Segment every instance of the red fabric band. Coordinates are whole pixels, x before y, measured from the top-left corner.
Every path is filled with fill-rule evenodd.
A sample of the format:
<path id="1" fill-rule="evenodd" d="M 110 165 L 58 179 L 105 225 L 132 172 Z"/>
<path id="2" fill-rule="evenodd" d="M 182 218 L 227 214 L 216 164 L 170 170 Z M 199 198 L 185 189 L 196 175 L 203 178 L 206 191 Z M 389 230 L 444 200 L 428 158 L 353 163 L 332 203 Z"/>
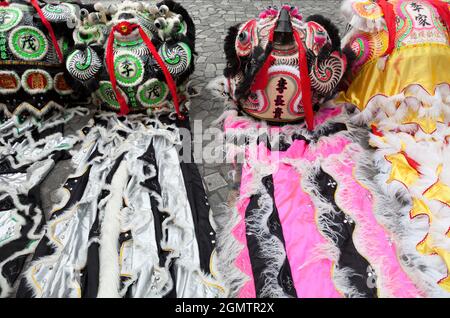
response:
<path id="1" fill-rule="evenodd" d="M 42 22 L 47 29 L 51 38 L 52 43 L 55 49 L 58 56 L 60 62 L 63 63 L 63 55 L 58 43 L 53 29 L 51 25 L 44 15 L 36 0 L 32 0 L 30 1 L 32 5 L 36 10 Z"/>

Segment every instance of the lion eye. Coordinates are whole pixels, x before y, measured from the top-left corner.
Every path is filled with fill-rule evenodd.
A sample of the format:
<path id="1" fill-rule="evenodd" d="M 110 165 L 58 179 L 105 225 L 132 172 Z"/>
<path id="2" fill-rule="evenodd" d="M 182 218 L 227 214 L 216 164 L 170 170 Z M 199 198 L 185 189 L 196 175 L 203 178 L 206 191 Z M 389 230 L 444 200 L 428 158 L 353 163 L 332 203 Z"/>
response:
<path id="1" fill-rule="evenodd" d="M 241 32 L 238 37 L 240 42 L 243 43 L 248 42 L 249 38 L 248 32 L 246 31 L 242 32 Z"/>

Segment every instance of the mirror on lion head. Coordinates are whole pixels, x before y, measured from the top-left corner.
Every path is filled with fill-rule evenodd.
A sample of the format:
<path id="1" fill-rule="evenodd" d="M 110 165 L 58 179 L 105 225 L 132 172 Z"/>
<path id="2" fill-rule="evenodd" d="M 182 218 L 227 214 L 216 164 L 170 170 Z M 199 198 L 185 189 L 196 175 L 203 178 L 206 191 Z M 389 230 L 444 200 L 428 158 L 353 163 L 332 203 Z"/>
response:
<path id="1" fill-rule="evenodd" d="M 347 65 L 347 58 L 341 51 L 339 33 L 337 28 L 327 19 L 319 15 L 311 16 L 304 21 L 297 8 L 285 5 L 280 10 L 271 6 L 259 15 L 259 18 L 231 27 L 225 40 L 225 51 L 227 62 L 227 66 L 224 71 L 226 79 L 226 90 L 241 110 L 251 116 L 273 123 L 296 122 L 305 119 L 311 130 L 313 125 L 312 117 L 314 108 L 334 95 L 337 86 L 346 71 Z"/>

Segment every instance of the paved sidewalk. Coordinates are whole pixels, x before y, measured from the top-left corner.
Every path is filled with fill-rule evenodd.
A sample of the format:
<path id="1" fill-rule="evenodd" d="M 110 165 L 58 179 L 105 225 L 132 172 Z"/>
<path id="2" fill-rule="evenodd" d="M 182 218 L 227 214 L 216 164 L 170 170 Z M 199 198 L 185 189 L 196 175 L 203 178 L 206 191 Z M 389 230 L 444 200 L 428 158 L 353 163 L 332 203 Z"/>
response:
<path id="1" fill-rule="evenodd" d="M 193 99 L 191 109 L 191 120 L 202 120 L 203 131 L 209 127 L 211 123 L 221 115 L 223 110 L 222 100 L 214 100 L 210 93 L 204 88 L 214 78 L 221 75 L 225 65 L 225 60 L 223 52 L 223 41 L 230 26 L 246 21 L 257 16 L 259 12 L 271 5 L 275 5 L 279 7 L 283 4 L 287 3 L 298 6 L 304 17 L 314 14 L 321 14 L 332 19 L 342 32 L 345 26 L 339 10 L 342 0 L 324 0 L 270 1 L 236 0 L 178 0 L 186 8 L 193 18 L 197 29 L 197 38 L 196 47 L 198 55 L 196 63 L 196 69 L 191 81 L 201 94 Z M 223 202 L 227 201 L 228 194 L 233 184 L 229 177 L 230 165 L 220 164 L 199 164 L 200 173 L 203 177 L 213 211 Z M 54 200 L 53 193 L 63 183 L 70 172 L 66 162 L 57 166 L 44 184 L 42 193 L 44 198 L 44 208 L 48 212 Z M 71 127 L 80 127 L 80 122 L 72 123 Z"/>

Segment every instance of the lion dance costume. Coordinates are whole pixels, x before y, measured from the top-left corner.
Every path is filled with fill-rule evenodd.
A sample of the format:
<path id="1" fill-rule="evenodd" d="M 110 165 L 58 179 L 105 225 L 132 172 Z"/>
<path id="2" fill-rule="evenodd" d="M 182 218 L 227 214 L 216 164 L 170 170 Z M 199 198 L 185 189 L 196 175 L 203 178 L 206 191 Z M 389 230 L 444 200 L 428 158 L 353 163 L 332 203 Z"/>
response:
<path id="1" fill-rule="evenodd" d="M 234 259 L 225 263 L 233 296 L 245 297 L 448 297 L 449 205 L 448 168 L 448 125 L 449 81 L 448 4 L 444 1 L 400 1 L 346 1 L 342 6 L 351 27 L 341 44 L 337 30 L 327 19 L 315 15 L 304 20 L 295 7 L 269 8 L 254 19 L 230 29 L 225 45 L 228 66 L 224 73 L 225 77 L 211 84 L 211 88 L 226 100 L 227 111 L 221 117 L 227 142 L 226 153 L 238 163 L 241 171 L 240 189 L 235 204 L 224 213 L 231 219 L 218 234 L 222 249 L 233 251 Z M 336 100 L 329 100 L 339 88 L 343 91 Z"/>
<path id="2" fill-rule="evenodd" d="M 2 296 L 15 295 L 19 297 L 215 297 L 228 295 L 227 289 L 219 280 L 216 267 L 215 232 L 210 223 L 210 209 L 197 167 L 189 161 L 181 161 L 182 130 L 190 131 L 187 112 L 193 92 L 187 80 L 194 70 L 195 28 L 189 15 L 181 5 L 172 1 L 157 3 L 126 1 L 116 4 L 106 2 L 90 5 L 68 1 L 59 3 L 42 3 L 35 1 L 13 1 L 1 5 L 1 33 L 7 40 L 4 66 L 1 75 L 2 92 L 8 99 L 4 114 L 12 113 L 17 118 L 22 107 L 29 114 L 41 114 L 41 120 L 30 123 L 27 133 L 16 137 L 15 129 L 10 128 L 11 136 L 2 133 L 2 140 L 9 151 L 2 163 L 2 187 L 0 259 Z M 46 223 L 40 203 L 39 186 L 57 161 L 70 158 L 73 172 L 56 194 L 59 202 L 54 206 Z M 67 99 L 72 105 L 84 103 L 85 108 L 75 108 L 71 113 L 81 114 L 89 106 L 94 109 L 88 124 L 76 134 L 61 134 L 68 117 L 62 103 Z M 22 73 L 19 65 L 35 65 L 39 69 Z M 68 40 L 64 42 L 60 33 L 64 30 Z M 21 88 L 30 95 L 17 94 Z M 24 266 L 25 260 L 31 253 L 29 264 Z M 190 159 L 192 153 L 182 155 Z M 60 74 L 65 81 L 58 82 Z"/>

